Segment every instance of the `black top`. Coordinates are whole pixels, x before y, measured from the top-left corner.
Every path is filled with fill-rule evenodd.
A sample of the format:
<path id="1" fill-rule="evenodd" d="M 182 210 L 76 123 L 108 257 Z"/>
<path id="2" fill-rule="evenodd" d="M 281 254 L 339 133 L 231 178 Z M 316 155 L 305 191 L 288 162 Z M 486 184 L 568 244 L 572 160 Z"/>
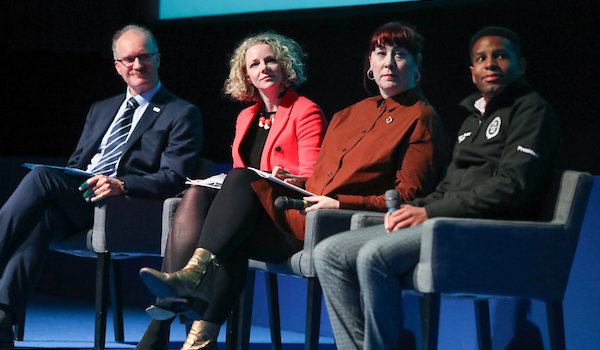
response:
<path id="1" fill-rule="evenodd" d="M 270 170 L 268 169 L 260 169 L 260 165 L 262 154 L 266 140 L 270 130 L 270 124 L 268 129 L 264 128 L 265 122 L 260 124 L 264 126 L 259 126 L 259 124 L 261 117 L 268 119 L 276 113 L 274 112 L 259 112 L 254 118 L 247 131 L 240 145 L 240 155 L 243 161 L 246 166 L 253 167 L 262 170 Z"/>

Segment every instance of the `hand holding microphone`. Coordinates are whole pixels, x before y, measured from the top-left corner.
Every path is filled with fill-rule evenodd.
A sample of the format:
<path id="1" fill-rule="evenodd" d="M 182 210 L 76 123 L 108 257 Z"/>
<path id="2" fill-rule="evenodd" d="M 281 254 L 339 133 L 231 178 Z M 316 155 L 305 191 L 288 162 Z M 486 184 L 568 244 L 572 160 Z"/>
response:
<path id="1" fill-rule="evenodd" d="M 281 210 L 286 210 L 293 209 L 302 210 L 308 207 L 317 203 L 318 202 L 312 202 L 303 200 L 295 199 L 284 196 L 280 196 L 274 201 L 274 205 L 276 209 Z"/>
<path id="2" fill-rule="evenodd" d="M 400 197 L 398 191 L 393 189 L 386 191 L 385 196 L 386 205 L 388 209 L 388 213 L 385 214 L 384 225 L 385 228 L 388 233 L 394 231 L 404 228 L 415 226 L 422 223 L 428 219 L 427 213 L 425 207 L 418 207 L 407 204 L 401 204 Z"/>
<path id="3" fill-rule="evenodd" d="M 395 189 L 390 189 L 385 192 L 385 200 L 388 211 L 389 212 L 391 213 L 399 208 L 400 208 L 400 199 L 398 191 Z"/>

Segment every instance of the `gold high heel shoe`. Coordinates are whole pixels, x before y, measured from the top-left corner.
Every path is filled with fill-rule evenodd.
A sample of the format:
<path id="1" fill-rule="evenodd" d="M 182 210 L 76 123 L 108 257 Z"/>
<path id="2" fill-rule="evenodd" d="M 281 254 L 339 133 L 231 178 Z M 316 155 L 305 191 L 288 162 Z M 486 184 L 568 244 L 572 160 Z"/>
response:
<path id="1" fill-rule="evenodd" d="M 197 248 L 184 268 L 173 273 L 165 273 L 149 268 L 142 268 L 140 271 L 140 276 L 146 285 L 159 299 L 180 298 L 190 297 L 198 298 L 210 303 L 212 287 L 211 282 L 201 283 L 204 281 L 212 281 L 213 271 L 214 266 L 212 254 L 208 251 L 202 248 Z"/>
<path id="2" fill-rule="evenodd" d="M 166 320 L 174 317 L 178 315 L 184 315 L 193 320 L 201 319 L 204 312 L 208 307 L 209 303 L 202 299 L 196 298 L 182 298 L 180 299 L 164 299 L 153 304 L 146 308 L 145 310 L 148 315 L 154 319 L 159 320 Z"/>
<path id="3" fill-rule="evenodd" d="M 220 331 L 221 325 L 211 323 L 204 321 L 194 321 L 186 339 L 182 346 L 181 350 L 197 350 L 201 349 L 206 350 L 217 350 L 217 337 Z"/>

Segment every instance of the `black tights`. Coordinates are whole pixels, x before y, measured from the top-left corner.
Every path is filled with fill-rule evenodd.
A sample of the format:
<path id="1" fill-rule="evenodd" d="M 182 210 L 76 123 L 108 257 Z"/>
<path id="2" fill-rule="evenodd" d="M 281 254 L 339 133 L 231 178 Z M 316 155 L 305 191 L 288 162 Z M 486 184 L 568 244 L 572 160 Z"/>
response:
<path id="1" fill-rule="evenodd" d="M 236 303 L 245 285 L 249 258 L 275 262 L 282 261 L 302 248 L 302 242 L 277 228 L 263 207 L 250 184 L 261 178 L 251 170 L 240 168 L 229 172 L 221 190 L 217 190 L 196 186 L 187 190 L 177 210 L 168 240 L 162 267 L 163 272 L 174 272 L 184 268 L 197 246 L 203 248 L 216 255 L 218 264 L 213 285 L 213 299 L 202 317 L 205 321 L 217 324 L 223 324 Z M 173 319 L 163 321 L 152 320 L 136 350 L 164 350 L 168 343 L 170 325 Z"/>
<path id="2" fill-rule="evenodd" d="M 219 190 L 200 186 L 191 186 L 186 192 L 175 214 L 173 225 L 169 234 L 162 266 L 162 272 L 174 272 L 180 270 L 185 266 L 192 255 L 198 244 L 209 209 Z"/>
<path id="3" fill-rule="evenodd" d="M 173 225 L 168 237 L 166 249 L 161 271 L 165 272 L 174 272 L 183 268 L 187 263 L 197 246 L 208 211 L 218 190 L 199 186 L 193 186 L 187 190 L 175 214 Z M 136 350 L 165 350 L 168 346 L 170 325 L 174 319 L 170 319 L 164 321 L 152 320 L 145 333 L 141 341 L 137 345 Z"/>
<path id="4" fill-rule="evenodd" d="M 221 189 L 211 205 L 203 227 L 198 246 L 207 250 L 216 255 L 219 266 L 216 271 L 211 303 L 204 314 L 203 319 L 209 322 L 220 324 L 224 323 L 239 297 L 244 286 L 248 268 L 248 259 L 251 258 L 269 262 L 281 262 L 302 248 L 302 241 L 284 232 L 277 227 L 262 205 L 250 183 L 260 179 L 257 174 L 250 170 L 240 168 L 230 171 Z"/>
<path id="5" fill-rule="evenodd" d="M 203 316 L 203 320 L 217 324 L 223 324 L 239 298 L 245 284 L 248 268 L 248 259 L 252 258 L 270 262 L 278 262 L 284 260 L 302 248 L 302 241 L 280 230 L 272 220 L 262 205 L 250 184 L 261 178 L 254 172 L 240 167 L 229 172 L 221 190 L 217 190 L 196 186 L 187 190 L 177 210 L 168 240 L 162 268 L 163 272 L 174 272 L 183 268 L 197 247 L 201 247 L 216 255 L 218 263 L 213 284 L 213 296 L 210 304 Z M 165 321 L 153 320 L 140 343 L 136 349 L 163 349 L 168 342 L 169 328 L 173 319 Z"/>
<path id="6" fill-rule="evenodd" d="M 168 239 L 162 272 L 174 272 L 184 267 L 197 246 L 201 247 L 216 255 L 219 266 L 216 270 L 214 282 L 213 298 L 210 305 L 204 314 L 203 320 L 221 325 L 225 321 L 242 291 L 246 279 L 249 258 L 272 262 L 278 262 L 284 260 L 302 248 L 302 242 L 279 229 L 268 215 L 250 183 L 262 179 L 254 172 L 240 167 L 229 172 L 221 190 L 217 191 L 212 189 L 196 186 L 187 190 L 177 210 L 172 228 Z"/>

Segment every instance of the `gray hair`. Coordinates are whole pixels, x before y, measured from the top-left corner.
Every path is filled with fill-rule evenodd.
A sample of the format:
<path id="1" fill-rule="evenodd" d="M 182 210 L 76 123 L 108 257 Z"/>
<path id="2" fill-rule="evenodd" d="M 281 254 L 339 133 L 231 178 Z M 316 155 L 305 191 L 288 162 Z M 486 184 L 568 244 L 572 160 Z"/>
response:
<path id="1" fill-rule="evenodd" d="M 144 27 L 137 25 L 133 24 L 129 24 L 115 33 L 112 40 L 112 47 L 113 57 L 116 61 L 118 59 L 117 52 L 117 43 L 121 36 L 127 32 L 133 30 L 140 33 L 145 36 L 150 47 L 154 48 L 156 52 L 151 53 L 158 53 L 158 46 L 156 41 L 153 35 L 150 30 Z"/>

